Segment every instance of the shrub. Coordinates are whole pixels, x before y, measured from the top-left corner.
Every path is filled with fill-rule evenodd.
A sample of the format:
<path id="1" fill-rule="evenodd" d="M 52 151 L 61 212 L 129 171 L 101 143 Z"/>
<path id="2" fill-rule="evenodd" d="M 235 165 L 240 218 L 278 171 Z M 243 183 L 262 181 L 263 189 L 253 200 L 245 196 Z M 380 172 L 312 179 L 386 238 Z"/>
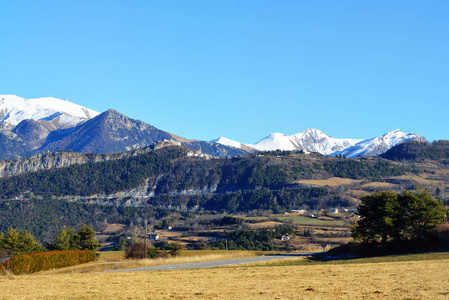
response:
<path id="1" fill-rule="evenodd" d="M 178 256 L 178 255 L 183 249 L 182 245 L 178 243 L 172 243 L 170 246 L 170 251 L 169 251 L 171 256 L 176 256 L 174 257 Z"/>
<path id="2" fill-rule="evenodd" d="M 447 222 L 443 224 L 441 224 L 438 228 L 437 226 L 437 231 L 439 235 L 445 237 L 449 237 L 449 223 Z"/>
<path id="3" fill-rule="evenodd" d="M 148 252 L 147 250 L 148 258 L 150 258 L 155 259 L 159 257 L 161 253 L 159 249 L 155 247 L 149 247 Z"/>
<path id="4" fill-rule="evenodd" d="M 5 268 L 10 271 L 15 275 L 35 273 L 40 271 L 76 265 L 89 262 L 93 260 L 95 256 L 92 251 L 84 250 L 80 250 L 78 251 L 56 251 L 37 253 L 26 254 L 13 257 L 4 264 Z"/>
<path id="5" fill-rule="evenodd" d="M 4 265 L 5 264 L 0 264 L 0 275 L 6 275 L 6 269 Z"/>
<path id="6" fill-rule="evenodd" d="M 136 242 L 126 248 L 125 253 L 125 258 L 130 259 L 141 259 L 145 258 L 145 244 L 141 242 Z"/>

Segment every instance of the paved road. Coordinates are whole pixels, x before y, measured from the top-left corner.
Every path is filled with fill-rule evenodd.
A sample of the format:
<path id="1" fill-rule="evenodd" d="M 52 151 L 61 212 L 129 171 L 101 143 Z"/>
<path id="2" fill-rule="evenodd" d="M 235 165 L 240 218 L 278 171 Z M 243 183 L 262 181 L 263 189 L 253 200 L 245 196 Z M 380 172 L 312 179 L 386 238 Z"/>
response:
<path id="1" fill-rule="evenodd" d="M 142 271 L 168 270 L 187 269 L 191 269 L 208 268 L 224 266 L 257 262 L 276 260 L 289 258 L 303 256 L 308 256 L 319 252 L 304 252 L 302 253 L 294 253 L 278 255 L 262 256 L 234 259 L 212 261 L 208 261 L 200 262 L 177 264 L 156 266 L 117 270 L 107 271 L 105 272 L 119 272 Z"/>

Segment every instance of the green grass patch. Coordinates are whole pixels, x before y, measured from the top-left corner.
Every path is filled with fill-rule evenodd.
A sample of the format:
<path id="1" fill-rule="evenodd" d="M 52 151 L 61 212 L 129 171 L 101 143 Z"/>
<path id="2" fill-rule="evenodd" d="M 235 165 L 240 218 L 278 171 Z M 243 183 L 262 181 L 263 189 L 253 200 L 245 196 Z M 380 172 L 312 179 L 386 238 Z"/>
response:
<path id="1" fill-rule="evenodd" d="M 292 222 L 297 224 L 314 225 L 327 225 L 344 226 L 346 222 L 342 221 L 339 221 L 335 220 L 331 221 L 321 220 L 316 218 L 312 218 L 303 216 L 291 216 L 293 215 L 287 216 L 288 215 L 280 217 L 279 216 L 279 220 Z"/>
<path id="2" fill-rule="evenodd" d="M 296 224 L 311 225 L 323 226 L 324 225 L 344 226 L 346 225 L 344 221 L 332 220 L 334 221 L 321 220 L 317 218 L 312 218 L 304 216 L 298 215 L 293 215 L 289 214 L 291 215 L 287 215 L 277 216 L 274 220 L 273 217 L 248 217 L 244 219 L 250 220 L 261 221 L 259 222 L 268 221 L 277 221 L 277 220 L 281 222 L 292 222 Z"/>

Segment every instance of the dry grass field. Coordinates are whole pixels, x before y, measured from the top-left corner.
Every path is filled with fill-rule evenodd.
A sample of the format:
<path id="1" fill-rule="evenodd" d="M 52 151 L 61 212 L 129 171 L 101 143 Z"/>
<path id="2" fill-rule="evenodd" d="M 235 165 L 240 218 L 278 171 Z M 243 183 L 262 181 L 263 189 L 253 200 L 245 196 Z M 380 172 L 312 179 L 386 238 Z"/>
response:
<path id="1" fill-rule="evenodd" d="M 282 226 L 283 224 L 282 222 L 272 221 L 264 221 L 266 222 L 255 223 L 249 224 L 249 226 L 253 231 L 253 229 L 266 228 L 274 228 L 277 226 Z"/>
<path id="2" fill-rule="evenodd" d="M 295 224 L 304 225 L 329 226 L 345 226 L 345 222 L 336 220 L 327 220 L 316 218 L 312 218 L 297 214 L 288 214 L 286 215 L 274 215 L 277 220 L 283 222 L 291 222 Z M 245 217 L 244 220 L 252 220 L 260 222 L 266 222 L 273 218 L 273 216 L 269 217 Z"/>
<path id="3" fill-rule="evenodd" d="M 136 260 L 124 258 L 124 251 L 114 251 L 102 252 L 98 260 L 94 262 L 56 270 L 44 272 L 44 274 L 74 274 L 98 272 L 121 269 L 144 267 L 174 264 L 190 263 L 194 262 L 241 258 L 261 255 L 261 251 L 245 251 L 235 250 L 226 252 L 226 250 L 190 250 L 186 251 L 182 251 L 178 257 L 173 257 L 153 259 L 138 259 Z M 264 252 L 265 255 L 271 252 Z"/>
<path id="4" fill-rule="evenodd" d="M 364 189 L 374 189 L 378 188 L 387 189 L 393 189 L 400 188 L 400 186 L 399 185 L 385 182 L 369 182 L 371 183 L 363 184 L 361 187 Z"/>
<path id="5" fill-rule="evenodd" d="M 361 180 L 356 180 L 347 178 L 333 177 L 328 179 L 322 180 L 300 180 L 295 183 L 306 184 L 310 184 L 320 186 L 330 186 L 334 187 L 342 185 L 347 185 L 351 184 L 355 182 L 361 182 Z"/>
<path id="6" fill-rule="evenodd" d="M 449 299 L 449 268 L 444 267 L 449 264 L 449 258 L 436 260 L 360 263 L 275 266 L 244 266 L 208 269 L 113 273 L 93 273 L 81 274 L 37 275 L 0 277 L 0 299 Z"/>
<path id="7" fill-rule="evenodd" d="M 418 183 L 419 185 L 428 186 L 439 186 L 444 185 L 444 182 L 439 180 L 435 180 L 424 178 L 427 177 L 425 174 L 421 176 L 413 175 L 406 175 L 391 177 L 391 179 L 405 180 L 414 181 Z"/>

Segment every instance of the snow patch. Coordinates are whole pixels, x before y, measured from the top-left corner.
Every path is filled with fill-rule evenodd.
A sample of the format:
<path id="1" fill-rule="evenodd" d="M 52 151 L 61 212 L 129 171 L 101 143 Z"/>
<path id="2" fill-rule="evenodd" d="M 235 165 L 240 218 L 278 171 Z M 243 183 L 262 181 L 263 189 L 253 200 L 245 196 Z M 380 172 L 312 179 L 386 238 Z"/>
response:
<path id="1" fill-rule="evenodd" d="M 242 144 L 240 142 L 234 141 L 224 137 L 218 137 L 210 141 L 211 142 L 220 144 L 225 146 L 229 146 L 237 148 L 241 148 Z"/>
<path id="2" fill-rule="evenodd" d="M 0 95 L 0 122 L 9 125 L 15 126 L 24 120 L 51 121 L 56 120 L 58 124 L 57 128 L 69 128 L 96 116 L 100 114 L 100 113 L 71 102 L 54 98 L 47 97 L 47 98 L 26 99 L 13 95 Z"/>

